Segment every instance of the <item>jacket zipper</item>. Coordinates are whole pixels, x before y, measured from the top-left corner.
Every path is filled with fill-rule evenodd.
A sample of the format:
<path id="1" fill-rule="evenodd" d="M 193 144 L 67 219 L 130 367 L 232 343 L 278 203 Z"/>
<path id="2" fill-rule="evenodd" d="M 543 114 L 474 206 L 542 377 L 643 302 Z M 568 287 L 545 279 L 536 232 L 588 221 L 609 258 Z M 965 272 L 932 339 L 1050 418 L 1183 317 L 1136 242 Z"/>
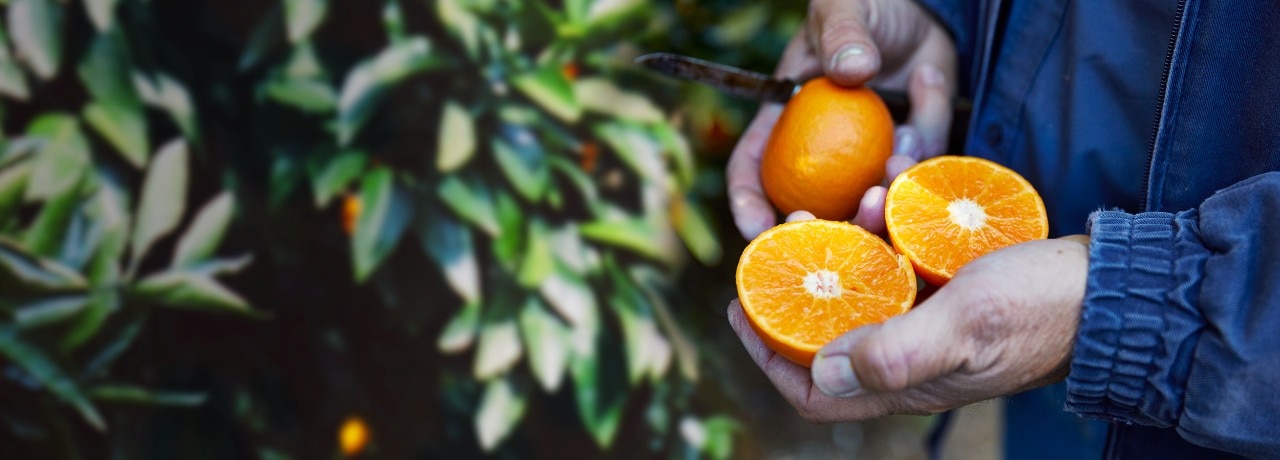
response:
<path id="1" fill-rule="evenodd" d="M 1158 103 L 1155 111 L 1153 127 L 1149 141 L 1143 185 L 1141 189 L 1138 212 L 1146 212 L 1149 201 L 1148 196 L 1150 192 L 1153 164 L 1158 136 L 1162 122 L 1163 114 L 1167 105 L 1167 93 L 1173 58 L 1175 51 L 1184 24 L 1185 7 L 1188 0 L 1178 0 L 1175 12 L 1175 21 L 1170 34 L 1170 39 L 1167 47 L 1158 94 Z"/>

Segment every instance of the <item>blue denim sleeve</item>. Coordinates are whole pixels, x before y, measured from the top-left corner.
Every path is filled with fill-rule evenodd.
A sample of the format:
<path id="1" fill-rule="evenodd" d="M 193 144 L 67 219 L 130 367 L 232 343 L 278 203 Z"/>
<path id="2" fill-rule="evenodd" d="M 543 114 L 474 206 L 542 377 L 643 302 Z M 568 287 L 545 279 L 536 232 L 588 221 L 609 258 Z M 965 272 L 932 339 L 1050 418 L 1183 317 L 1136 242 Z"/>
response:
<path id="1" fill-rule="evenodd" d="M 1091 219 L 1090 270 L 1080 326 L 1067 383 L 1067 410 L 1084 416 L 1117 422 L 1176 428 L 1186 440 L 1208 447 L 1251 456 L 1268 456 L 1280 451 L 1280 237 L 1280 172 L 1257 176 L 1214 194 L 1197 209 L 1176 213 L 1097 212 Z"/>

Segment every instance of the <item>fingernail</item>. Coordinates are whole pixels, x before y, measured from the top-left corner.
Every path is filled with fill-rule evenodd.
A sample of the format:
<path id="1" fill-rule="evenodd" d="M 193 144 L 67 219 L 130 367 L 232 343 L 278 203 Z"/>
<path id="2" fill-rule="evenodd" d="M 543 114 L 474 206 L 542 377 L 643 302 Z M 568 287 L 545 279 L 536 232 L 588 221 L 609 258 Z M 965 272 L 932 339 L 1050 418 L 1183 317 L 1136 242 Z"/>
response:
<path id="1" fill-rule="evenodd" d="M 826 356 L 819 355 L 814 361 L 811 370 L 813 380 L 817 387 L 825 394 L 835 397 L 852 397 L 862 393 L 862 389 L 859 381 L 851 366 L 851 362 L 847 356 L 840 355 Z"/>
<path id="2" fill-rule="evenodd" d="M 860 204 L 863 209 L 871 209 L 879 207 L 882 204 L 881 201 L 884 195 L 880 193 L 871 193 L 879 186 L 870 188 L 864 196 Z"/>
<path id="3" fill-rule="evenodd" d="M 944 79 L 943 75 L 939 69 L 933 65 L 929 64 L 922 64 L 921 74 L 922 82 L 927 86 L 933 87 L 940 86 L 944 83 Z"/>
<path id="4" fill-rule="evenodd" d="M 859 64 L 860 56 L 867 54 L 867 49 L 859 45 L 852 45 L 837 53 L 832 62 L 832 68 L 840 72 L 847 73 L 852 73 L 858 71 L 860 66 Z"/>
<path id="5" fill-rule="evenodd" d="M 898 128 L 895 134 L 894 145 L 894 154 L 901 155 L 915 159 L 920 155 L 915 151 L 919 150 L 919 137 L 915 130 L 908 127 Z"/>
<path id="6" fill-rule="evenodd" d="M 813 220 L 817 218 L 810 212 L 802 210 L 798 210 L 793 212 L 786 217 L 785 222 L 793 222 L 798 221 Z"/>

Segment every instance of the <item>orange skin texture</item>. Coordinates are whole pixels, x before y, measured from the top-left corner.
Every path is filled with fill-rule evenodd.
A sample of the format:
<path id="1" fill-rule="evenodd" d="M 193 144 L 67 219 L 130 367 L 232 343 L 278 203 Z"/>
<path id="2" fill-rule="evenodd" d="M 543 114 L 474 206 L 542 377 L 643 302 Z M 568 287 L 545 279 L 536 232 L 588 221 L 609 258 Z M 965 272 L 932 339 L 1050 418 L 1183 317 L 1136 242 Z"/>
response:
<path id="1" fill-rule="evenodd" d="M 875 92 L 864 86 L 850 88 L 838 86 L 823 76 L 809 81 L 788 102 L 774 127 L 761 159 L 761 184 L 767 196 L 777 209 L 785 214 L 804 209 L 825 220 L 844 220 L 853 217 L 866 190 L 881 183 L 884 178 L 886 161 L 892 153 L 894 126 L 887 107 Z"/>

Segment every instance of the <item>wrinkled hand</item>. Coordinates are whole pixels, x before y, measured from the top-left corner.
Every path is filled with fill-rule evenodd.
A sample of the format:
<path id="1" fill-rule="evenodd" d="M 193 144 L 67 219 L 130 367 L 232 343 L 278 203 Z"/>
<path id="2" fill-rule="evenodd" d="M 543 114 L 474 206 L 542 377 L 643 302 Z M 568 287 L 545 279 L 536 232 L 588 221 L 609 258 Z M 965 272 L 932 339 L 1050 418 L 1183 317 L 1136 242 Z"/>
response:
<path id="1" fill-rule="evenodd" d="M 945 29 L 914 2 L 895 0 L 812 0 L 806 24 L 788 44 L 774 75 L 801 81 L 823 74 L 839 84 L 851 86 L 871 82 L 874 86 L 907 91 L 912 109 L 907 124 L 898 127 L 895 133 L 894 152 L 886 167 L 887 177 L 892 178 L 921 159 L 938 155 L 945 148 L 951 121 L 951 95 L 954 90 L 956 53 L 954 44 Z M 781 104 L 765 104 L 743 134 L 729 161 L 726 174 L 731 209 L 738 229 L 748 240 L 776 224 L 774 211 L 761 186 L 759 168 L 764 146 L 782 110 Z M 884 187 L 875 187 L 866 193 L 853 222 L 875 233 L 883 233 Z"/>
<path id="2" fill-rule="evenodd" d="M 816 422 L 857 421 L 885 415 L 934 413 L 1052 383 L 1065 377 L 1083 300 L 1088 261 L 1087 238 L 1075 236 L 1054 240 L 1039 240 L 1012 246 L 977 259 L 961 269 L 951 281 L 909 312 L 877 325 L 862 326 L 834 340 L 819 351 L 811 369 L 802 368 L 769 350 L 750 326 L 736 299 L 729 306 L 729 321 L 749 353 L 779 391 L 806 419 Z"/>

